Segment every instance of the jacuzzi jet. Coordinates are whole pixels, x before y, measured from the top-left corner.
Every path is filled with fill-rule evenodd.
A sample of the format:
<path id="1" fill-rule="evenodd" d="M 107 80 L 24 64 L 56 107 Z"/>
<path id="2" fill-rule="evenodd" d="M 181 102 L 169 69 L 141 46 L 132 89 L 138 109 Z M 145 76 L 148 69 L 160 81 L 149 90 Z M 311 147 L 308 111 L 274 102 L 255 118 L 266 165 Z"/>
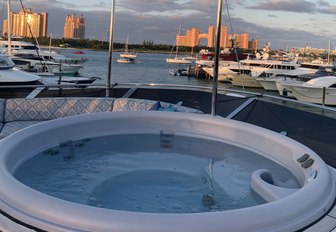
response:
<path id="1" fill-rule="evenodd" d="M 211 193 L 207 193 L 203 194 L 201 202 L 204 207 L 211 209 L 215 204 L 215 200 Z"/>
<path id="2" fill-rule="evenodd" d="M 162 131 L 161 129 L 160 134 L 160 147 L 164 149 L 171 149 L 173 146 L 174 133 L 171 131 Z"/>
<path id="3" fill-rule="evenodd" d="M 66 142 L 60 143 L 59 148 L 60 146 L 60 153 L 62 154 L 63 158 L 65 161 L 70 160 L 74 158 L 75 152 L 74 145 L 72 141 L 68 141 Z"/>

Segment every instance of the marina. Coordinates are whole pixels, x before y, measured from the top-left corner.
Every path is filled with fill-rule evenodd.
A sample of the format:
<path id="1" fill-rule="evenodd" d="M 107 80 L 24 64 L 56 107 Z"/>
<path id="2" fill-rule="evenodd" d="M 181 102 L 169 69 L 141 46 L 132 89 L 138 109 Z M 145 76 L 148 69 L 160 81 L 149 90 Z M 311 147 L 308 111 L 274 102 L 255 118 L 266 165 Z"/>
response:
<path id="1" fill-rule="evenodd" d="M 323 87 L 323 99 L 320 104 L 280 96 L 277 91 L 268 91 L 258 86 L 239 85 L 234 83 L 234 78 L 244 76 L 239 82 L 256 80 L 256 76 L 288 75 L 287 71 L 298 68 L 298 63 L 275 62 L 274 66 L 264 66 L 268 54 L 263 53 L 264 61 L 258 53 L 243 60 L 248 63 L 241 73 L 231 69 L 241 61 L 221 60 L 221 29 L 222 1 L 218 0 L 217 26 L 211 26 L 207 36 L 208 42 L 214 44 L 215 52 L 211 60 L 205 60 L 211 71 L 206 72 L 198 60 L 189 60 L 191 64 L 171 63 L 167 61 L 168 54 L 138 52 L 132 64 L 120 63 L 120 59 L 126 59 L 123 52 L 114 52 L 111 45 L 108 52 L 99 50 L 59 49 L 58 54 L 87 61 L 73 78 L 86 78 L 92 82 L 66 82 L 66 75 L 54 76 L 59 81 L 47 83 L 42 79 L 32 83 L 12 83 L 0 86 L 0 181 L 4 187 L 0 189 L 0 231 L 101 232 L 111 231 L 126 232 L 242 232 L 248 231 L 297 232 L 334 232 L 336 228 L 336 161 L 335 152 L 336 108 L 331 107 L 333 99 L 329 90 L 334 87 L 330 77 L 318 77 L 300 85 L 314 87 L 316 95 L 322 95 L 319 87 Z M 78 29 L 79 35 L 84 33 L 84 17 L 75 15 L 66 17 L 65 28 L 76 20 L 82 25 Z M 110 36 L 109 43 L 113 46 L 113 33 L 115 0 L 111 8 Z M 220 64 L 230 69 L 230 80 L 218 79 L 223 73 Z M 7 61 L 7 65 L 3 71 L 13 68 L 13 64 Z M 244 33 L 240 38 L 249 41 Z"/>

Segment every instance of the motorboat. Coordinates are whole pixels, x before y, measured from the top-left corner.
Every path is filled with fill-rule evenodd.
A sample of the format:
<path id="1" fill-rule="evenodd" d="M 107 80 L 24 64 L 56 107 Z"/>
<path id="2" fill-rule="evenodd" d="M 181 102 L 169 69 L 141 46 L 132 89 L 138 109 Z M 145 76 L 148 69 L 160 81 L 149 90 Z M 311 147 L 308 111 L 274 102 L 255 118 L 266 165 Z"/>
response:
<path id="1" fill-rule="evenodd" d="M 233 85 L 241 87 L 260 88 L 264 87 L 255 79 L 260 78 L 267 79 L 275 76 L 281 74 L 286 74 L 286 73 L 296 69 L 300 66 L 297 62 L 299 57 L 295 57 L 290 60 L 285 60 L 273 59 L 270 55 L 270 43 L 266 43 L 262 49 L 261 53 L 256 53 L 254 58 L 249 57 L 234 64 L 230 66 L 230 70 L 240 75 L 231 76 Z"/>
<path id="2" fill-rule="evenodd" d="M 189 76 L 189 74 L 188 69 L 171 69 L 170 71 L 169 69 L 169 74 L 173 76 Z"/>
<path id="3" fill-rule="evenodd" d="M 87 58 L 77 57 L 69 58 L 55 51 L 49 50 L 41 50 L 33 43 L 24 41 L 22 37 L 11 37 L 11 49 L 8 48 L 8 41 L 4 40 L 0 40 L 1 53 L 5 53 L 10 54 L 11 57 L 16 66 L 25 71 L 29 72 L 33 72 L 39 75 L 50 75 L 54 74 L 59 75 L 73 75 L 77 74 L 79 70 L 83 68 L 84 63 L 88 60 Z"/>
<path id="4" fill-rule="evenodd" d="M 286 79 L 288 80 L 291 79 L 302 79 L 302 81 L 306 81 L 312 78 L 325 75 L 332 75 L 335 71 L 333 66 L 331 65 L 315 64 L 303 63 L 305 64 L 300 63 L 300 67 L 297 68 L 293 70 L 283 73 L 275 74 L 274 76 L 266 77 L 260 76 L 256 78 L 258 82 L 262 85 L 265 90 L 272 91 L 278 91 L 278 88 L 276 82 L 279 81 Z"/>
<path id="5" fill-rule="evenodd" d="M 40 79 L 40 77 L 36 75 L 25 72 L 22 71 L 16 68 L 13 62 L 9 56 L 8 55 L 0 54 L 0 85 L 7 85 L 12 84 L 16 85 L 21 84 L 19 85 L 30 84 L 36 84 Z"/>
<path id="6" fill-rule="evenodd" d="M 234 66 L 230 66 L 230 70 L 243 75 L 237 75 L 232 77 L 232 81 L 238 86 L 251 87 L 256 87 L 260 88 L 264 87 L 255 79 L 267 79 L 280 74 L 285 74 L 298 68 L 299 66 L 295 58 L 293 61 L 284 61 L 264 59 L 247 59 L 239 62 L 239 64 Z M 233 80 L 237 77 L 237 80 Z"/>
<path id="7" fill-rule="evenodd" d="M 59 63 L 68 64 L 83 64 L 88 61 L 88 59 L 84 57 L 67 57 L 54 50 L 43 50 L 38 47 L 33 43 L 25 41 L 24 42 L 24 38 L 20 37 L 11 37 L 11 54 L 16 55 L 20 54 L 29 55 L 40 57 L 46 61 L 51 61 Z M 6 40 L 0 40 L 1 53 L 7 53 L 8 51 L 8 41 Z"/>
<path id="8" fill-rule="evenodd" d="M 294 97 L 291 90 L 286 88 L 285 85 L 292 85 L 292 84 L 296 85 L 300 85 L 310 80 L 318 77 L 329 76 L 335 76 L 335 67 L 330 65 L 324 65 L 320 66 L 315 66 L 316 68 L 315 69 L 307 68 L 303 67 L 298 69 L 298 72 L 293 71 L 286 74 L 280 75 L 276 77 L 275 83 L 278 93 L 282 96 L 291 97 L 295 98 Z M 303 69 L 303 72 L 299 71 Z M 269 83 L 270 86 L 273 83 Z"/>
<path id="9" fill-rule="evenodd" d="M 326 105 L 336 105 L 336 76 L 324 76 L 320 77 L 314 78 L 306 82 L 295 83 L 281 82 L 281 85 L 297 99 L 300 101 L 308 102 Z"/>

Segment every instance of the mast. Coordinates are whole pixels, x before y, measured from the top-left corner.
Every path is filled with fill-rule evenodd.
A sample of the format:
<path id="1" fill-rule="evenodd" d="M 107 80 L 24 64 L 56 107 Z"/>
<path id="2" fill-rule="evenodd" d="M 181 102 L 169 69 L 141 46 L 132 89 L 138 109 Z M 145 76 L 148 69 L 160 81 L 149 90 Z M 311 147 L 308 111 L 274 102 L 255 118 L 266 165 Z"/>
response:
<path id="1" fill-rule="evenodd" d="M 212 115 L 216 115 L 216 107 L 217 97 L 218 77 L 218 70 L 220 51 L 220 42 L 221 26 L 222 6 L 222 0 L 218 0 L 218 6 L 217 23 L 216 34 L 215 51 L 214 70 L 213 80 L 212 97 L 212 104 L 211 113 Z"/>
<path id="2" fill-rule="evenodd" d="M 331 46 L 331 40 L 329 40 L 328 49 L 328 54 L 327 61 L 329 65 L 331 63 L 330 60 Z"/>
<path id="3" fill-rule="evenodd" d="M 128 46 L 129 36 L 128 34 L 125 42 L 125 53 L 128 54 Z"/>
<path id="4" fill-rule="evenodd" d="M 11 13 L 10 6 L 10 0 L 7 0 L 7 12 L 8 20 L 7 18 L 8 26 L 7 32 L 8 42 L 8 55 L 11 55 L 11 33 L 12 35 L 11 28 L 11 16 L 10 11 Z"/>
<path id="5" fill-rule="evenodd" d="M 52 33 L 50 33 L 49 46 L 49 52 L 51 52 L 52 36 Z"/>
<path id="6" fill-rule="evenodd" d="M 110 23 L 110 28 L 109 45 L 109 58 L 108 71 L 108 75 L 106 85 L 106 97 L 109 97 L 110 95 L 111 78 L 112 70 L 112 63 L 113 45 L 113 34 L 114 24 L 115 0 L 112 0 L 111 12 Z"/>
<path id="7" fill-rule="evenodd" d="M 178 55 L 179 42 L 179 38 L 181 27 L 181 25 L 179 25 L 178 36 L 177 34 L 176 43 L 176 58 Z"/>

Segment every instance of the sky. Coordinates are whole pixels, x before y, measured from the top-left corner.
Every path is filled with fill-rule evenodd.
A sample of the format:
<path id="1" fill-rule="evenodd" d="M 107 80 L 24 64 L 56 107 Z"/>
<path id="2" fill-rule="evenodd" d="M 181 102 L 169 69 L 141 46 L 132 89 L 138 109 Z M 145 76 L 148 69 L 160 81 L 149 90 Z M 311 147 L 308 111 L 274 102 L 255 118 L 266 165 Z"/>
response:
<path id="1" fill-rule="evenodd" d="M 129 44 L 141 44 L 146 40 L 152 41 L 156 44 L 174 44 L 179 25 L 181 25 L 181 34 L 184 34 L 187 28 L 197 27 L 206 34 L 208 26 L 217 24 L 218 0 L 22 0 L 25 7 L 30 8 L 35 12 L 45 12 L 49 13 L 48 33 L 52 33 L 52 38 L 62 38 L 65 19 L 68 14 L 84 15 L 86 28 L 86 38 L 108 41 L 110 16 L 112 1 L 115 1 L 115 15 L 113 35 L 114 42 L 124 42 L 129 34 Z M 318 48 L 328 49 L 330 40 L 333 49 L 336 45 L 336 0 L 223 0 L 222 17 L 222 25 L 227 25 L 230 33 L 248 33 L 250 39 L 255 38 L 259 39 L 259 47 L 269 41 L 272 49 L 283 49 L 308 46 Z M 12 0 L 12 11 L 19 11 L 19 0 Z M 6 18 L 6 7 L 2 7 L 2 18 Z M 206 40 L 200 42 L 206 45 Z"/>

